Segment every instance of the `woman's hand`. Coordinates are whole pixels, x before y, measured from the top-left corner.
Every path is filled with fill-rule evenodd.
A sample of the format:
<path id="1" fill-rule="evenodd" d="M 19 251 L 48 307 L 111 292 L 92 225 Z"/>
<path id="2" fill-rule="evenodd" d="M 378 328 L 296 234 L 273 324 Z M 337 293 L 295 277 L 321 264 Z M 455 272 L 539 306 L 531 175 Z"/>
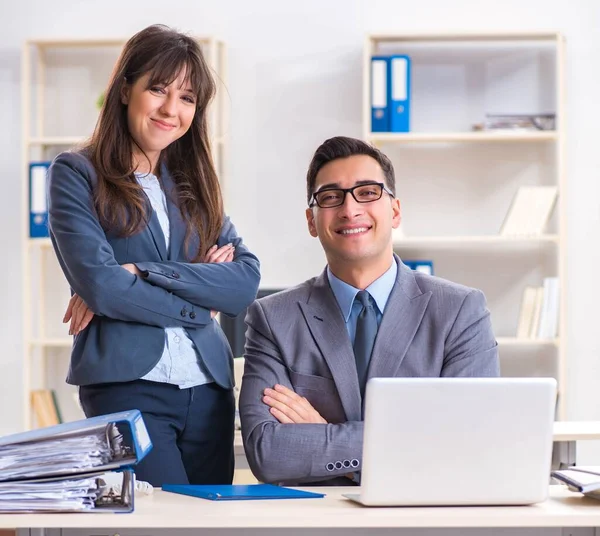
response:
<path id="1" fill-rule="evenodd" d="M 92 319 L 94 314 L 85 303 L 81 297 L 74 293 L 70 300 L 67 309 L 63 318 L 63 324 L 71 321 L 69 329 L 69 335 L 76 335 L 88 326 Z"/>
<path id="2" fill-rule="evenodd" d="M 81 297 L 74 293 L 70 300 L 67 309 L 63 318 L 63 323 L 71 322 L 69 329 L 69 335 L 75 335 L 84 330 L 89 324 L 93 318 L 94 314 L 85 303 Z M 141 277 L 142 275 L 136 265 L 131 263 L 122 265 L 122 268 L 133 274 Z"/>
<path id="3" fill-rule="evenodd" d="M 233 245 L 230 243 L 218 248 L 217 245 L 212 246 L 207 252 L 202 262 L 207 263 L 214 263 L 229 262 L 233 261 L 235 249 Z"/>
<path id="4" fill-rule="evenodd" d="M 217 245 L 212 246 L 207 252 L 203 260 L 204 263 L 214 263 L 229 262 L 233 261 L 235 249 L 233 245 L 230 243 L 218 248 Z M 215 318 L 218 313 L 218 311 L 211 310 L 211 319 Z"/>
<path id="5" fill-rule="evenodd" d="M 120 265 L 129 272 L 142 278 L 142 274 L 135 264 L 129 263 L 126 264 Z"/>

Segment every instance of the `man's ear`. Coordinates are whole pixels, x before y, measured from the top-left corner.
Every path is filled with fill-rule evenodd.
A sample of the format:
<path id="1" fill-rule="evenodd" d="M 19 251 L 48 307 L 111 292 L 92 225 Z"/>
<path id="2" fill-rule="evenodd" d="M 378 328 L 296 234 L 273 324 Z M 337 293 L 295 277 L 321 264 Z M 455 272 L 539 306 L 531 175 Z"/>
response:
<path id="1" fill-rule="evenodd" d="M 121 100 L 122 104 L 127 105 L 129 104 L 130 93 L 131 89 L 130 85 L 126 82 L 121 88 Z"/>
<path id="2" fill-rule="evenodd" d="M 305 214 L 306 212 L 306 215 L 308 227 L 309 232 L 312 237 L 318 237 L 317 231 L 315 226 L 313 210 L 312 208 L 307 208 Z"/>
<path id="3" fill-rule="evenodd" d="M 399 198 L 392 198 L 392 226 L 395 230 L 400 226 L 401 220 L 401 206 Z"/>

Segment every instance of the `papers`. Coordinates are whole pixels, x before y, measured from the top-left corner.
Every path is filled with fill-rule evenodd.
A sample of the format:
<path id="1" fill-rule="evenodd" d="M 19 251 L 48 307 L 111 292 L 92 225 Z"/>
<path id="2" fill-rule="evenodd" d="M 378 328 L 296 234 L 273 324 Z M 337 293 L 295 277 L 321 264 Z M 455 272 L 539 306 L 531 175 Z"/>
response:
<path id="1" fill-rule="evenodd" d="M 112 460 L 113 453 L 107 434 L 106 426 L 103 426 L 92 434 L 86 432 L 69 437 L 43 441 L 4 446 L 0 446 L 0 481 L 8 480 L 21 479 L 78 473 L 91 470 Z"/>
<path id="2" fill-rule="evenodd" d="M 96 478 L 82 478 L 84 479 L 63 480 L 43 482 L 37 481 L 0 483 L 0 512 L 9 511 L 72 511 L 93 509 L 95 501 L 99 497 L 101 490 Z"/>
<path id="3" fill-rule="evenodd" d="M 600 498 L 600 467 L 583 467 L 574 466 L 567 469 L 554 471 L 551 474 L 551 476 L 567 485 L 570 490 L 583 493 L 596 498 Z"/>

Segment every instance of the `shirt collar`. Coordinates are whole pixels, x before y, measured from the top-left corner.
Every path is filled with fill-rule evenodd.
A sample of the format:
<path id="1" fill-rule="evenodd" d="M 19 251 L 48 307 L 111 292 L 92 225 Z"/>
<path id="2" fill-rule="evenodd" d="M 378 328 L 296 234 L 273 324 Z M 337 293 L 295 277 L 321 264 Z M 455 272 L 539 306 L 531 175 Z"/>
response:
<path id="1" fill-rule="evenodd" d="M 374 300 L 380 312 L 382 315 L 397 277 L 398 266 L 394 258 L 389 269 L 371 284 L 366 289 Z M 327 270 L 328 280 L 346 323 L 348 322 L 356 295 L 360 290 L 336 277 L 331 271 L 328 265 Z"/>

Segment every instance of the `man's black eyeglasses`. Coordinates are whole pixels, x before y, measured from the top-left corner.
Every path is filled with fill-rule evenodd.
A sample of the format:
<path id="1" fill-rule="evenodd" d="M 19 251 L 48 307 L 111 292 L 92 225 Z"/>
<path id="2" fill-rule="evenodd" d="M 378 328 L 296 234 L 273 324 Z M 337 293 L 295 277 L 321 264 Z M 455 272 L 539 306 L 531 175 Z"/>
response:
<path id="1" fill-rule="evenodd" d="M 384 191 L 392 197 L 396 196 L 386 187 L 384 183 L 378 183 L 374 182 L 370 183 L 360 184 L 350 188 L 345 189 L 337 188 L 325 188 L 314 193 L 309 203 L 309 208 L 312 208 L 315 204 L 322 208 L 332 208 L 343 205 L 345 201 L 346 194 L 350 193 L 355 200 L 359 203 L 367 203 L 379 200 L 382 196 Z"/>

